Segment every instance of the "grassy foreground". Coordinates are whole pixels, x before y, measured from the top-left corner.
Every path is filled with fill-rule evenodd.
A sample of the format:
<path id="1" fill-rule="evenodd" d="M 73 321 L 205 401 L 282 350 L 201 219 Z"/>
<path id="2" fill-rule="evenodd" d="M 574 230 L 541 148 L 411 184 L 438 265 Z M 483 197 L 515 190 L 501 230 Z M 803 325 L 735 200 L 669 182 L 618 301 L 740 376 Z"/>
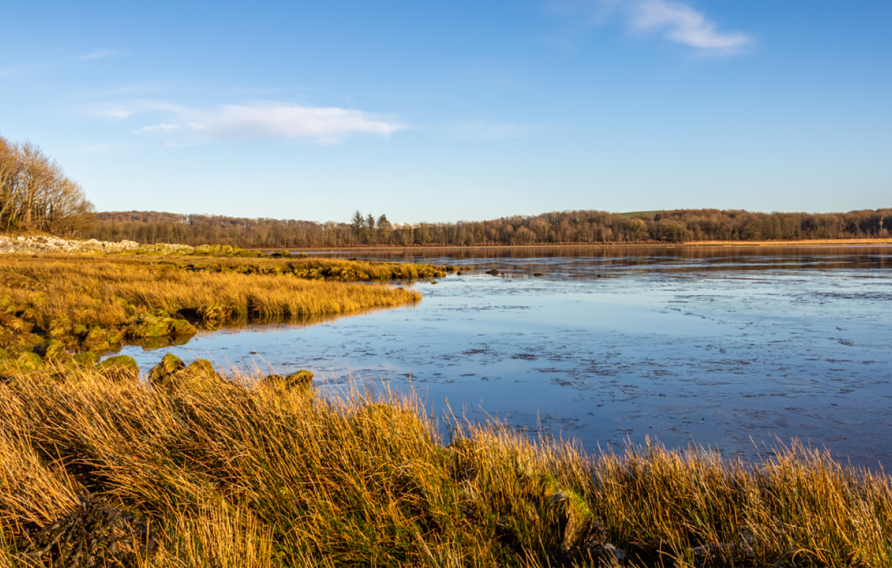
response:
<path id="1" fill-rule="evenodd" d="M 62 254 L 33 256 L 17 254 L 0 256 L 0 375 L 37 369 L 47 362 L 91 364 L 103 353 L 119 349 L 123 342 L 171 341 L 192 336 L 198 327 L 211 328 L 254 320 L 302 322 L 366 310 L 411 304 L 421 299 L 419 292 L 382 284 L 369 284 L 355 281 L 408 279 L 442 274 L 442 269 L 427 265 L 404 265 L 335 260 L 254 258 L 250 259 Z"/>
<path id="2" fill-rule="evenodd" d="M 0 385 L 0 566 L 87 566 L 88 553 L 97 565 L 162 567 L 395 566 L 793 566 L 880 567 L 892 565 L 892 486 L 888 477 L 837 465 L 825 455 L 795 446 L 760 464 L 727 461 L 705 450 L 668 451 L 656 444 L 588 457 L 567 443 L 534 443 L 500 426 L 456 425 L 446 446 L 415 399 L 355 392 L 334 398 L 322 397 L 307 385 L 293 388 L 259 377 L 218 375 L 205 366 L 193 365 L 157 382 L 116 378 L 91 370 L 28 373 Z"/>

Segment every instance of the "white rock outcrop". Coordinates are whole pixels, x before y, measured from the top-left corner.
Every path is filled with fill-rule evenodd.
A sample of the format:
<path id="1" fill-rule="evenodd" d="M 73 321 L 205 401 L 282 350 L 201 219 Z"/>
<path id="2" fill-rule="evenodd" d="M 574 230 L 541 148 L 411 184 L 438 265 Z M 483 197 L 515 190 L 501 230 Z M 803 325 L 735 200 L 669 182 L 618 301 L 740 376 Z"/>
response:
<path id="1" fill-rule="evenodd" d="M 138 249 L 140 245 L 133 241 L 109 242 L 92 239 L 88 240 L 74 240 L 42 235 L 35 236 L 20 236 L 16 237 L 0 236 L 0 253 L 19 252 L 118 252 Z"/>

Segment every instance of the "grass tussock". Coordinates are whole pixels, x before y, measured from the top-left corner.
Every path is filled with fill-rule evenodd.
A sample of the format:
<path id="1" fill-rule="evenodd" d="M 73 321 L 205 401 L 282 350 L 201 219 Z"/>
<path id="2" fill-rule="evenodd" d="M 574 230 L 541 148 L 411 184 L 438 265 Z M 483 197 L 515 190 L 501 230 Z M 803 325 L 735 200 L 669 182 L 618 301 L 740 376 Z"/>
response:
<path id="1" fill-rule="evenodd" d="M 795 566 L 880 567 L 892 565 L 892 485 L 888 476 L 841 466 L 821 453 L 794 445 L 759 465 L 725 460 L 707 450 L 670 451 L 656 444 L 588 457 L 568 443 L 533 442 L 499 425 L 452 424 L 451 443 L 444 444 L 415 398 L 355 391 L 336 397 L 323 397 L 309 388 L 290 389 L 258 377 L 179 371 L 178 378 L 160 385 L 141 381 L 114 381 L 92 370 L 58 372 L 40 371 L 18 376 L 0 386 L 0 565 L 50 565 L 54 548 L 37 555 L 34 544 L 88 503 L 103 503 L 95 509 L 120 511 L 118 532 L 138 534 L 146 550 L 133 552 L 140 566 L 276 567 L 281 566 Z"/>
<path id="2" fill-rule="evenodd" d="M 385 267 L 380 273 L 365 267 L 368 263 L 353 264 L 348 261 L 326 261 L 320 273 L 315 261 L 270 259 L 258 259 L 254 271 L 198 269 L 194 263 L 182 261 L 150 262 L 143 257 L 86 256 L 72 255 L 40 256 L 7 255 L 0 258 L 0 375 L 37 369 L 47 361 L 92 364 L 100 353 L 117 350 L 123 342 L 160 338 L 186 338 L 196 333 L 196 326 L 212 328 L 250 320 L 304 322 L 366 310 L 411 304 L 420 300 L 419 292 L 377 283 L 325 281 L 322 272 L 332 273 L 335 269 L 352 271 L 349 280 L 371 280 L 401 272 Z M 215 259 L 215 265 L 225 264 L 226 259 Z"/>

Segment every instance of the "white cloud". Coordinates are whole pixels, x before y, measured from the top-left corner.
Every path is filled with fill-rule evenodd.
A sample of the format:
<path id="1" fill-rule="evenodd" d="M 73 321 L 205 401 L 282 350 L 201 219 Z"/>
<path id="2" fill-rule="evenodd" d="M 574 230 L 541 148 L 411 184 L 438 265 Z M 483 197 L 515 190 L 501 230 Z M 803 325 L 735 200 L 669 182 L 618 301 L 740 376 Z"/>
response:
<path id="1" fill-rule="evenodd" d="M 733 54 L 752 42 L 752 37 L 742 32 L 727 32 L 719 30 L 717 24 L 710 20 L 701 12 L 684 3 L 670 0 L 557 0 L 549 4 L 554 11 L 584 17 L 586 25 L 601 25 L 617 15 L 624 20 L 631 31 L 638 33 L 649 33 L 661 36 L 670 41 L 686 45 L 701 52 L 717 54 Z"/>
<path id="2" fill-rule="evenodd" d="M 153 111 L 160 111 L 168 116 L 164 122 L 140 128 L 137 133 L 171 133 L 177 131 L 201 141 L 215 141 L 265 139 L 313 139 L 325 143 L 338 142 L 351 135 L 362 134 L 388 135 L 405 127 L 387 118 L 357 110 L 334 107 L 309 107 L 272 102 L 264 102 L 251 105 L 227 105 L 198 109 L 163 103 L 143 101 L 130 106 L 111 106 L 98 110 L 105 116 L 124 118 L 136 114 Z"/>
<path id="3" fill-rule="evenodd" d="M 93 60 L 105 58 L 114 55 L 119 52 L 116 50 L 98 50 L 79 56 L 75 57 L 74 59 L 79 60 Z"/>
<path id="4" fill-rule="evenodd" d="M 700 49 L 715 50 L 738 49 L 750 41 L 749 35 L 738 32 L 718 32 L 715 24 L 708 20 L 703 14 L 684 4 L 665 0 L 645 0 L 632 3 L 630 24 L 634 30 L 645 32 L 663 32 L 669 40 Z"/>
<path id="5" fill-rule="evenodd" d="M 103 104 L 101 105 L 91 106 L 87 108 L 87 113 L 91 115 L 107 118 L 118 119 L 123 119 L 133 115 L 135 111 L 132 109 L 121 105 L 109 104 Z"/>
<path id="6" fill-rule="evenodd" d="M 167 132 L 178 129 L 181 127 L 178 125 L 162 123 L 157 125 L 143 127 L 136 131 L 138 133 L 163 132 Z"/>

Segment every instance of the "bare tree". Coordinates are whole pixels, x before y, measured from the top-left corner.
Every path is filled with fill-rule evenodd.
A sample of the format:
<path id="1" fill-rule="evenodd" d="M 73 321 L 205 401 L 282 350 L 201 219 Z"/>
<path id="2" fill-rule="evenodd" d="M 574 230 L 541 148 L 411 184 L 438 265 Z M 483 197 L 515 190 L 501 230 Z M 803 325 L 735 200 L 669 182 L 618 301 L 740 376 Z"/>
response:
<path id="1" fill-rule="evenodd" d="M 69 234 L 89 228 L 95 221 L 94 207 L 86 198 L 82 189 L 78 184 L 66 176 L 58 164 L 43 153 L 39 147 L 31 143 L 15 144 L 0 137 L 0 228 L 7 230 L 17 229 L 46 231 L 55 234 Z"/>

